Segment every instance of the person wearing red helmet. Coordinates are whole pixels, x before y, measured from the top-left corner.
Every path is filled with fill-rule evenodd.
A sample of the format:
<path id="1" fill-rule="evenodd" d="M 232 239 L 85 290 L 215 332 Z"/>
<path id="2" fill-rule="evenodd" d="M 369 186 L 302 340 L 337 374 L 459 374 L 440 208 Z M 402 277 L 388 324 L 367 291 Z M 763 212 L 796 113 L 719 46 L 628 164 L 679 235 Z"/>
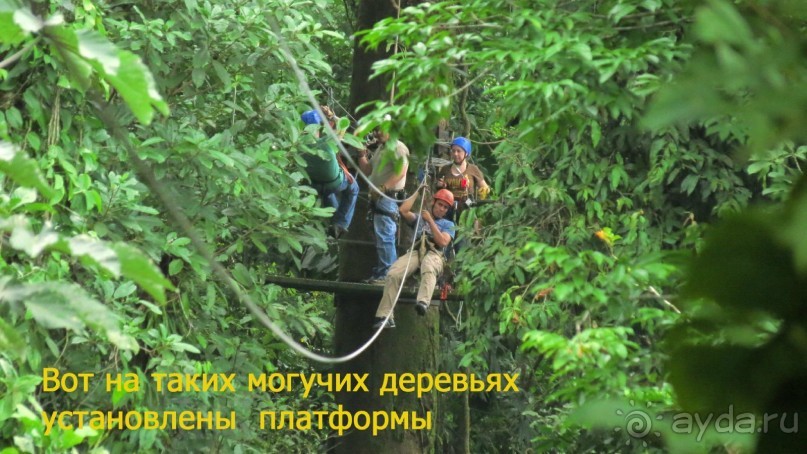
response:
<path id="1" fill-rule="evenodd" d="M 403 282 L 420 267 L 420 282 L 415 309 L 419 315 L 425 315 L 431 301 L 437 279 L 442 272 L 445 262 L 444 250 L 453 240 L 455 227 L 453 222 L 445 218 L 450 208 L 454 203 L 454 197 L 450 190 L 441 189 L 434 194 L 431 210 L 423 210 L 418 214 L 411 211 L 420 190 L 404 201 L 399 208 L 400 215 L 407 222 L 418 227 L 415 232 L 415 248 L 409 253 L 398 258 L 390 268 L 385 279 L 384 293 L 376 311 L 374 329 L 395 327 L 394 319 L 391 314 L 398 290 Z"/>

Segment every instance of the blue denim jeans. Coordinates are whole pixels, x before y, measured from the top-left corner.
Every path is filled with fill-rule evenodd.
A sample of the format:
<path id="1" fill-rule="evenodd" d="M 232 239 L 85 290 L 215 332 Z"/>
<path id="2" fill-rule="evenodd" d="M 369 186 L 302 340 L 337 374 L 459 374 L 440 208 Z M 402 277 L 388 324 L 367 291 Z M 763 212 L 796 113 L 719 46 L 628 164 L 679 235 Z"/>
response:
<path id="1" fill-rule="evenodd" d="M 332 223 L 347 230 L 351 224 L 359 191 L 358 183 L 354 180 L 352 184 L 345 178 L 339 188 L 334 192 L 326 193 L 324 202 L 326 206 L 334 207 L 335 211 L 332 218 Z M 337 199 L 337 192 L 339 196 Z"/>
<path id="2" fill-rule="evenodd" d="M 374 213 L 374 231 L 376 239 L 376 246 L 378 258 L 378 264 L 374 271 L 375 277 L 385 277 L 390 267 L 397 259 L 396 239 L 397 227 L 397 218 L 393 218 L 379 213 Z M 386 198 L 380 198 L 376 203 L 377 209 L 385 212 L 394 213 L 398 213 L 398 204 L 393 201 Z"/>

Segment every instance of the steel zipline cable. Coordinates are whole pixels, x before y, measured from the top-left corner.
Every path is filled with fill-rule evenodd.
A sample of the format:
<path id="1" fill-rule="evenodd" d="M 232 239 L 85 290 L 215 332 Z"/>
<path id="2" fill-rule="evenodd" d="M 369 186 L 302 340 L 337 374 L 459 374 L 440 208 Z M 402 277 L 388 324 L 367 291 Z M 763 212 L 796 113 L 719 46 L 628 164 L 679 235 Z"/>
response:
<path id="1" fill-rule="evenodd" d="M 328 357 L 313 352 L 297 342 L 272 320 L 239 286 L 226 268 L 216 261 L 212 251 L 186 216 L 181 206 L 168 192 L 163 184 L 157 179 L 149 165 L 138 156 L 134 147 L 109 106 L 96 92 L 93 102 L 100 118 L 125 148 L 136 171 L 165 207 L 169 215 L 186 236 L 197 251 L 208 263 L 214 273 L 238 298 L 241 303 L 267 328 L 294 351 L 312 360 L 322 363 L 330 364 L 346 362 L 356 357 L 368 348 L 380 334 L 385 325 L 380 327 L 368 341 L 351 353 L 338 357 Z M 403 286 L 403 279 L 393 303 L 393 310 L 400 296 Z M 425 198 L 425 193 L 420 202 L 420 209 L 422 209 Z M 407 272 L 411 261 L 410 253 L 405 272 Z M 409 252 L 414 249 L 414 238 Z M 414 229 L 418 229 L 420 217 Z"/>
<path id="2" fill-rule="evenodd" d="M 296 341 L 271 319 L 259 305 L 245 292 L 240 288 L 227 269 L 216 260 L 211 249 L 189 220 L 181 206 L 168 192 L 162 182 L 157 179 L 150 165 L 139 157 L 125 130 L 119 123 L 109 104 L 97 93 L 92 93 L 92 102 L 98 113 L 100 119 L 125 148 L 135 169 L 149 189 L 153 192 L 168 211 L 169 216 L 189 239 L 196 250 L 208 263 L 215 275 L 237 296 L 239 300 L 257 319 L 261 324 L 267 328 L 294 351 L 314 361 L 329 364 L 346 362 L 355 358 L 371 346 L 378 337 L 392 315 L 403 288 L 405 279 L 402 280 L 395 297 L 392 310 L 381 325 L 365 343 L 350 353 L 339 357 L 328 357 L 311 351 Z M 277 32 L 277 25 L 274 20 L 270 20 L 283 50 L 312 106 L 324 119 L 325 117 L 287 45 L 281 34 Z M 325 122 L 326 131 L 337 144 L 341 152 L 359 172 L 371 188 L 376 191 L 379 195 L 399 203 L 400 201 L 387 196 L 375 186 L 350 157 L 331 127 Z M 409 249 L 407 265 L 404 271 L 404 277 L 408 272 L 415 244 L 415 237 Z M 426 185 L 417 188 L 422 191 L 419 212 L 424 207 Z M 415 227 L 415 233 L 423 219 L 419 215 Z M 424 183 L 429 176 L 427 166 Z"/>

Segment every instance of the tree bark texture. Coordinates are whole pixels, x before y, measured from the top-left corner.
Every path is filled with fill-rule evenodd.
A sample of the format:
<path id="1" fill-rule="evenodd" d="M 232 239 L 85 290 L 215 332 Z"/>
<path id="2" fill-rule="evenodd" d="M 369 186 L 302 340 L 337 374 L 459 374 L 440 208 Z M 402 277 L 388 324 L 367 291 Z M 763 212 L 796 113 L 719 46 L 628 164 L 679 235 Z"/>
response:
<path id="1" fill-rule="evenodd" d="M 380 411 L 404 413 L 414 412 L 422 419 L 430 411 L 432 420 L 432 430 L 385 429 L 373 437 L 372 430 L 359 431 L 355 429 L 332 441 L 332 451 L 338 454 L 421 453 L 434 452 L 437 408 L 437 397 L 434 391 L 418 398 L 417 393 L 404 393 L 379 395 L 385 374 L 424 373 L 437 374 L 439 310 L 432 306 L 425 317 L 418 316 L 412 305 L 397 303 L 395 309 L 396 329 L 385 329 L 372 346 L 354 360 L 337 365 L 334 372 L 338 374 L 369 374 L 366 384 L 370 392 L 336 392 L 336 402 L 351 413 Z M 339 242 L 339 278 L 343 281 L 358 281 L 368 277 L 377 260 L 371 223 L 366 220 L 369 205 L 364 181 L 360 179 L 363 189 L 358 201 L 354 218 L 346 238 Z M 373 335 L 372 324 L 380 297 L 346 293 L 335 295 L 336 307 L 334 345 L 335 355 L 352 353 Z M 367 51 L 357 42 L 354 47 L 353 77 L 351 85 L 350 108 L 358 116 L 357 107 L 367 101 L 388 99 L 387 80 L 369 80 L 372 63 L 389 55 L 384 46 L 375 51 Z M 396 3 L 389 0 L 361 0 L 358 11 L 358 30 L 368 29 L 383 18 L 397 16 Z M 400 228 L 401 234 L 399 254 L 405 253 L 411 242 L 411 234 Z M 416 181 L 410 167 L 407 187 L 412 188 Z M 404 2 L 403 7 L 416 2 Z"/>

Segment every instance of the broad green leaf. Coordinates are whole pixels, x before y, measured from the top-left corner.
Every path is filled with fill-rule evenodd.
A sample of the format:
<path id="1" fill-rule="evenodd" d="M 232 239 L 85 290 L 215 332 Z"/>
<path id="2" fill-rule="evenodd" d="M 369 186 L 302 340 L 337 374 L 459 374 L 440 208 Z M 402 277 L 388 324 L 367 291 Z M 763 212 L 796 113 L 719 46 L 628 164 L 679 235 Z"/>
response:
<path id="1" fill-rule="evenodd" d="M 26 345 L 19 333 L 15 329 L 14 327 L 2 319 L 0 319 L 0 350 L 5 352 L 12 358 L 19 358 L 24 357 L 26 349 Z"/>
<path id="2" fill-rule="evenodd" d="M 601 139 L 602 135 L 600 125 L 595 121 L 590 124 L 591 130 L 592 146 L 597 147 Z"/>
<path id="3" fill-rule="evenodd" d="M 30 158 L 23 152 L 17 150 L 15 146 L 7 142 L 0 141 L 0 172 L 4 173 L 11 179 L 22 186 L 31 187 L 36 189 L 44 196 L 48 198 L 53 197 L 55 191 L 48 186 L 42 174 L 36 161 Z"/>
<path id="4" fill-rule="evenodd" d="M 111 247 L 117 254 L 120 265 L 121 275 L 132 280 L 136 283 L 144 290 L 154 297 L 157 302 L 165 304 L 165 289 L 174 290 L 174 286 L 162 274 L 160 270 L 152 261 L 136 248 L 123 243 L 116 243 Z"/>
<path id="5" fill-rule="evenodd" d="M 216 74 L 224 86 L 225 88 L 229 88 L 232 82 L 232 78 L 224 66 L 220 62 L 213 60 L 213 67 Z"/>
<path id="6" fill-rule="evenodd" d="M 201 353 L 197 348 L 189 344 L 181 342 L 177 342 L 172 344 L 171 345 L 171 349 L 175 351 L 181 352 L 185 352 L 185 351 L 197 354 Z"/>
<path id="7" fill-rule="evenodd" d="M 618 23 L 621 19 L 633 12 L 636 9 L 637 5 L 630 3 L 623 3 L 619 2 L 607 13 L 614 23 Z"/>
<path id="8" fill-rule="evenodd" d="M 240 263 L 236 263 L 232 270 L 232 274 L 235 280 L 246 288 L 250 288 L 254 287 L 254 283 L 251 275 L 248 269 L 244 265 Z"/>
<path id="9" fill-rule="evenodd" d="M 68 68 L 71 80 L 82 90 L 88 89 L 93 68 L 97 71 L 100 77 L 109 82 L 120 94 L 138 120 L 145 124 L 149 124 L 153 118 L 155 109 L 164 114 L 168 115 L 168 106 L 157 91 L 153 77 L 137 55 L 119 49 L 98 32 L 91 30 L 83 30 L 76 32 L 64 26 L 52 26 L 46 28 L 46 36 L 60 58 Z"/>
<path id="10" fill-rule="evenodd" d="M 184 261 L 181 259 L 175 259 L 171 261 L 169 265 L 168 270 L 170 276 L 174 276 L 182 271 L 182 270 L 184 266 Z"/>
<path id="11" fill-rule="evenodd" d="M 692 411 L 712 411 L 725 409 L 732 405 L 738 411 L 763 412 L 765 406 L 781 384 L 803 373 L 803 364 L 791 360 L 798 351 L 781 339 L 759 348 L 750 348 L 735 346 L 691 346 L 683 347 L 674 352 L 669 362 L 670 381 L 675 387 L 679 401 L 684 409 Z"/>
<path id="12" fill-rule="evenodd" d="M 138 346 L 135 340 L 121 331 L 119 318 L 106 306 L 100 303 L 77 285 L 54 282 L 46 282 L 29 285 L 21 285 L 0 287 L 0 301 L 23 302 L 37 323 L 48 329 L 68 329 L 74 331 L 81 332 L 86 326 L 102 333 L 114 344 L 122 349 L 137 350 Z"/>
<path id="13" fill-rule="evenodd" d="M 116 277 L 119 277 L 121 273 L 121 267 L 116 253 L 107 243 L 93 238 L 87 235 L 82 234 L 69 239 L 68 245 L 73 256 L 78 257 L 85 257 L 97 264 L 111 273 Z"/>
<path id="14" fill-rule="evenodd" d="M 34 234 L 27 223 L 23 223 L 14 227 L 9 242 L 14 249 L 22 250 L 32 257 L 36 257 L 46 248 L 58 242 L 60 238 L 58 234 L 54 231 L 48 222 L 38 234 Z"/>
<path id="15" fill-rule="evenodd" d="M 66 66 L 68 78 L 73 86 L 81 91 L 85 91 L 90 85 L 90 78 L 92 74 L 92 66 L 83 58 L 77 53 L 79 45 L 75 31 L 64 26 L 58 25 L 46 27 L 43 33 L 54 52 L 55 56 Z"/>
<path id="16" fill-rule="evenodd" d="M 804 292 L 793 266 L 793 257 L 791 251 L 783 246 L 775 236 L 772 226 L 779 222 L 768 213 L 751 212 L 728 219 L 708 232 L 704 249 L 691 265 L 688 274 L 687 294 L 696 297 L 708 297 L 724 307 L 748 310 L 765 310 L 782 317 L 794 316 L 802 311 L 803 307 L 800 303 Z"/>
<path id="17" fill-rule="evenodd" d="M 103 72 L 107 74 L 114 74 L 119 71 L 121 63 L 118 55 L 119 49 L 99 33 L 91 30 L 79 30 L 75 32 L 78 44 L 78 52 L 80 56 L 90 61 L 99 64 Z"/>
<path id="18" fill-rule="evenodd" d="M 697 14 L 697 19 L 695 25 L 695 30 L 700 39 L 710 43 L 721 42 L 719 41 L 744 45 L 750 45 L 752 41 L 752 34 L 745 20 L 730 3 L 720 0 L 708 0 L 708 6 L 700 9 Z"/>
<path id="19" fill-rule="evenodd" d="M 107 74 L 106 78 L 120 93 L 138 120 L 145 124 L 149 124 L 152 120 L 154 108 L 165 116 L 169 114 L 168 105 L 157 91 L 155 82 L 150 72 L 137 55 L 122 50 L 119 54 L 121 65 L 117 74 Z"/>
<path id="20" fill-rule="evenodd" d="M 792 248 L 795 266 L 802 279 L 807 280 L 807 176 L 802 176 L 801 180 L 792 194 L 787 207 L 787 221 L 777 227 L 778 233 L 786 243 Z"/>
<path id="21" fill-rule="evenodd" d="M 0 43 L 9 44 L 17 44 L 26 38 L 30 33 L 39 31 L 44 25 L 41 19 L 33 14 L 27 7 L 21 6 L 18 2 L 11 0 L 0 0 Z"/>
<path id="22" fill-rule="evenodd" d="M 343 142 L 355 148 L 360 149 L 364 148 L 364 141 L 359 138 L 351 134 L 346 134 L 342 139 Z"/>

